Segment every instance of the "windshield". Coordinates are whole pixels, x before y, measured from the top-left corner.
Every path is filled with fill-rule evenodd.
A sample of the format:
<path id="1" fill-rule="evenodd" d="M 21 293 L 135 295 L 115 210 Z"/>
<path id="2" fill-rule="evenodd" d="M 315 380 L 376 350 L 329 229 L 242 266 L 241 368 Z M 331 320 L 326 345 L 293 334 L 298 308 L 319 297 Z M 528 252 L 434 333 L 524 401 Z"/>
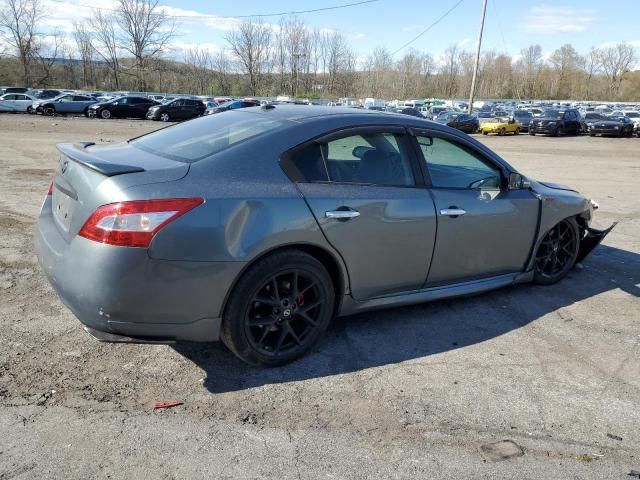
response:
<path id="1" fill-rule="evenodd" d="M 231 111 L 221 115 L 211 115 L 154 132 L 132 140 L 131 144 L 145 151 L 183 162 L 191 163 L 212 155 L 232 146 L 262 134 L 276 129 L 284 124 L 284 122 L 245 111 Z"/>
<path id="2" fill-rule="evenodd" d="M 588 113 L 585 115 L 585 119 L 590 120 L 597 120 L 602 118 L 602 116 L 596 113 Z"/>
<path id="3" fill-rule="evenodd" d="M 533 115 L 529 112 L 525 111 L 516 111 L 515 113 L 514 111 L 514 116 L 520 118 L 531 118 L 532 116 Z"/>
<path id="4" fill-rule="evenodd" d="M 546 118 L 561 119 L 564 113 L 563 111 L 553 110 L 545 110 L 542 116 Z"/>

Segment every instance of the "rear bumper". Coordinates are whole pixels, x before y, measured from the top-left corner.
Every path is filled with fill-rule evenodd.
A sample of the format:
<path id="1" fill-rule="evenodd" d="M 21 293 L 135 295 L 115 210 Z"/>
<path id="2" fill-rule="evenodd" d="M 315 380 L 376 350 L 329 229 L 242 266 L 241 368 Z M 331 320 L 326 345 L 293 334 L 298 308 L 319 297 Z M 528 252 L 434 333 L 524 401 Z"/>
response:
<path id="1" fill-rule="evenodd" d="M 77 236 L 67 243 L 60 234 L 51 214 L 51 200 L 47 199 L 38 220 L 36 235 L 36 249 L 39 262 L 49 281 L 66 307 L 102 341 L 123 341 L 119 337 L 128 337 L 130 341 L 165 343 L 178 340 L 213 341 L 218 339 L 224 300 L 236 277 L 244 266 L 244 262 L 194 262 L 157 260 L 149 257 L 145 249 L 121 247 L 100 244 Z"/>

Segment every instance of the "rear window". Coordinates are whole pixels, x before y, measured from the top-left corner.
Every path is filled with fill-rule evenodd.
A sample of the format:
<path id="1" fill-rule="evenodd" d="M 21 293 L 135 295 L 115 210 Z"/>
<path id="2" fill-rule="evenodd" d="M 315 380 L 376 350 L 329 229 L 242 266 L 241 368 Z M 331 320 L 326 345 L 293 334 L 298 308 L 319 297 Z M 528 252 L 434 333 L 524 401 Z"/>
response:
<path id="1" fill-rule="evenodd" d="M 207 116 L 157 131 L 132 140 L 131 144 L 143 150 L 179 161 L 190 163 L 197 161 L 217 153 L 227 148 L 276 129 L 284 124 L 284 121 L 244 112 L 231 111 L 223 114 Z"/>

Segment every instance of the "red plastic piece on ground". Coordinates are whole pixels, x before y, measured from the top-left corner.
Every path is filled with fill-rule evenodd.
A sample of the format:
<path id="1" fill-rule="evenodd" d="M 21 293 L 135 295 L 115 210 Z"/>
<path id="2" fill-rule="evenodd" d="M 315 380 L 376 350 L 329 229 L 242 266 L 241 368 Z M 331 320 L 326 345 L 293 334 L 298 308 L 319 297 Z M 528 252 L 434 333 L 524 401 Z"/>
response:
<path id="1" fill-rule="evenodd" d="M 164 402 L 156 402 L 153 404 L 153 408 L 155 409 L 170 408 L 176 406 L 181 405 L 184 403 L 181 401 L 168 401 Z"/>

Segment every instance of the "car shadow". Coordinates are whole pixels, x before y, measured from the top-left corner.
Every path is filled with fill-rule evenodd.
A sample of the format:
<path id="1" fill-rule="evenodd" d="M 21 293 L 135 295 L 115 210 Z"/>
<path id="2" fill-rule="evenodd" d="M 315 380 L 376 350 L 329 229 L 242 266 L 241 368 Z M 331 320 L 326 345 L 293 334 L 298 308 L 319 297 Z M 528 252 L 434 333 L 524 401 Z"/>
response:
<path id="1" fill-rule="evenodd" d="M 505 334 L 549 314 L 580 301 L 614 289 L 619 289 L 640 298 L 640 254 L 600 245 L 586 260 L 582 268 L 576 268 L 561 282 L 552 286 L 518 285 L 475 296 L 434 302 L 371 312 L 335 319 L 316 348 L 300 359 L 286 366 L 277 368 L 263 368 L 248 366 L 238 359 L 221 344 L 181 343 L 173 345 L 173 349 L 206 371 L 204 386 L 212 393 L 234 391 L 270 384 L 284 383 L 347 373 L 423 357 L 476 344 Z"/>

